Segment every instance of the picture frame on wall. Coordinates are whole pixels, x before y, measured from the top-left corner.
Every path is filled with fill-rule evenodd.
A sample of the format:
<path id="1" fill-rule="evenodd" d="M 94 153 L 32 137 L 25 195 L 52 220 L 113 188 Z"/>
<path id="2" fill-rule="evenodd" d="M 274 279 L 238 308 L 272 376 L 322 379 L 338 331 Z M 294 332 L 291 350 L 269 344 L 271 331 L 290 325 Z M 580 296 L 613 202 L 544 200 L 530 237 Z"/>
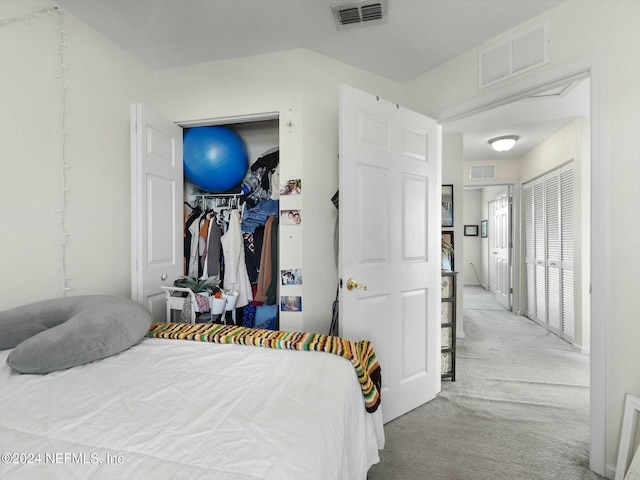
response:
<path id="1" fill-rule="evenodd" d="M 464 235 L 467 236 L 478 236 L 478 226 L 476 225 L 465 225 L 464 228 Z"/>
<path id="2" fill-rule="evenodd" d="M 441 234 L 442 251 L 441 254 L 441 269 L 447 271 L 454 271 L 454 233 L 451 231 L 443 231 Z"/>
<path id="3" fill-rule="evenodd" d="M 481 223 L 481 238 L 487 238 L 487 225 L 488 221 L 486 220 L 482 220 Z"/>
<path id="4" fill-rule="evenodd" d="M 442 185 L 442 227 L 454 227 L 453 208 L 453 185 Z"/>

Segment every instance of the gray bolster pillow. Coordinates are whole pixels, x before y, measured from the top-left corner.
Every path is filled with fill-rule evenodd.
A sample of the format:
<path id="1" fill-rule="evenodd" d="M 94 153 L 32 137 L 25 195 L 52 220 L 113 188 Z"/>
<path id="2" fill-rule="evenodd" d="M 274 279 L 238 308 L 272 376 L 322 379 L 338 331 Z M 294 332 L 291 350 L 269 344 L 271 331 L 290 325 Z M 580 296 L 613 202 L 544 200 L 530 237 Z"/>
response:
<path id="1" fill-rule="evenodd" d="M 7 364 L 13 369 L 21 373 L 43 374 L 68 368 L 97 360 L 122 352 L 139 342 L 147 333 L 153 321 L 150 312 L 141 305 L 131 300 L 112 296 L 84 296 L 67 297 L 39 302 L 0 312 L 0 350 L 14 348 L 7 359 Z"/>

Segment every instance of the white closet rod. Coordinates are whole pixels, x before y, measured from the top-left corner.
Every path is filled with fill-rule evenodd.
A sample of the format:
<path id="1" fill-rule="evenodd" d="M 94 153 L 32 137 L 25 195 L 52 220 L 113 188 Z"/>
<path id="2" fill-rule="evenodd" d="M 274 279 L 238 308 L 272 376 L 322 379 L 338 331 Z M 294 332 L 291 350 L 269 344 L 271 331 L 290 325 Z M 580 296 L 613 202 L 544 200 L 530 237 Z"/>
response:
<path id="1" fill-rule="evenodd" d="M 209 200 L 214 200 L 212 207 L 218 207 L 225 206 L 231 208 L 235 208 L 239 207 L 239 198 L 242 194 L 195 194 L 195 200 L 198 205 L 199 203 L 204 210 L 209 206 L 207 204 Z"/>

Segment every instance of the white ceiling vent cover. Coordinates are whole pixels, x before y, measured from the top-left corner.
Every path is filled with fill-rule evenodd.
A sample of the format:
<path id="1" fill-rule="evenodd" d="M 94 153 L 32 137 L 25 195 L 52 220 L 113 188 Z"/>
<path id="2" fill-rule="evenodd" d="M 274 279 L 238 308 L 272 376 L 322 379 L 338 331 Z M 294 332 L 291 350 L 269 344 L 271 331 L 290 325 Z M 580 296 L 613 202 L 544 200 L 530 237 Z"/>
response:
<path id="1" fill-rule="evenodd" d="M 375 24 L 384 23 L 387 21 L 387 0 L 360 0 L 331 6 L 332 12 L 338 29 L 343 29 Z"/>
<path id="2" fill-rule="evenodd" d="M 492 179 L 496 179 L 496 173 L 495 164 L 487 164 L 483 165 L 474 165 L 470 166 L 469 173 L 469 179 L 475 180 Z"/>
<path id="3" fill-rule="evenodd" d="M 483 51 L 479 52 L 479 88 L 481 89 L 507 79 L 549 63 L 549 22 L 545 23 L 526 32 Z"/>

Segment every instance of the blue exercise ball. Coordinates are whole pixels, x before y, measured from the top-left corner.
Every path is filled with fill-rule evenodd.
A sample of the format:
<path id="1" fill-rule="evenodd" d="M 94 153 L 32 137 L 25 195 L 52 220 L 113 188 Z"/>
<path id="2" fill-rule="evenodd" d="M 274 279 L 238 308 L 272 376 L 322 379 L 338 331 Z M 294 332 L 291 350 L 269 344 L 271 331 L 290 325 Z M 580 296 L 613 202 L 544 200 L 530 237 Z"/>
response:
<path id="1" fill-rule="evenodd" d="M 196 127 L 185 130 L 183 141 L 184 174 L 187 179 L 199 188 L 207 192 L 218 193 L 227 191 L 240 184 L 248 169 L 248 156 L 244 142 L 234 131 L 226 127 L 216 126 L 206 126 L 204 127 Z"/>

